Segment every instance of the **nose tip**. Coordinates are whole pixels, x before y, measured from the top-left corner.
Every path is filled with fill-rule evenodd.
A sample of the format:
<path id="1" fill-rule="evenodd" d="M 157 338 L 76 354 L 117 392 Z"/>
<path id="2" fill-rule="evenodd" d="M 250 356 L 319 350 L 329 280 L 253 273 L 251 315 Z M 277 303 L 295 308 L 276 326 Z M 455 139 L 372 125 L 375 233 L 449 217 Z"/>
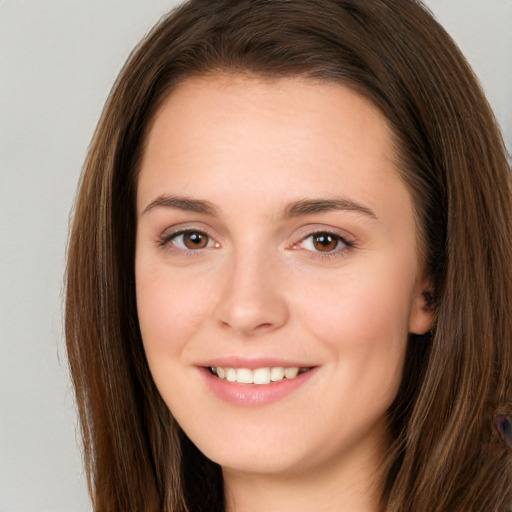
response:
<path id="1" fill-rule="evenodd" d="M 275 272 L 271 273 L 254 267 L 239 265 L 230 272 L 217 307 L 217 317 L 222 328 L 230 329 L 239 334 L 247 337 L 270 332 L 280 328 L 287 322 L 289 314 L 287 304 Z"/>

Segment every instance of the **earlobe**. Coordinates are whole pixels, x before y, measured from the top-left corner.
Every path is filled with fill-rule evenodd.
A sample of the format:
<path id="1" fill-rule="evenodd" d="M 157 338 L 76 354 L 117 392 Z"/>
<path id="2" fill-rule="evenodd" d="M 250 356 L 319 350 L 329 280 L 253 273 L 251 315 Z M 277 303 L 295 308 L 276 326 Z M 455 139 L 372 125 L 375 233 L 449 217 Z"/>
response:
<path id="1" fill-rule="evenodd" d="M 432 329 L 435 317 L 435 309 L 434 290 L 429 278 L 425 279 L 418 288 L 413 300 L 412 308 L 409 323 L 409 332 L 412 334 L 423 335 Z"/>

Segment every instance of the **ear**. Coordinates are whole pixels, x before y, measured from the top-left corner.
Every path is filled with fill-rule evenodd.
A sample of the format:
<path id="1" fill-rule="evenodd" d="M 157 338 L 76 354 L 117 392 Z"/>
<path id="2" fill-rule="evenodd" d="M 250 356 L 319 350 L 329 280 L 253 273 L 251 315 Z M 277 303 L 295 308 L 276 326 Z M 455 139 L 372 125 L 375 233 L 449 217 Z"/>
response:
<path id="1" fill-rule="evenodd" d="M 421 335 L 426 333 L 431 330 L 435 318 L 434 295 L 434 290 L 430 278 L 426 278 L 419 282 L 418 282 L 414 293 L 409 321 L 409 332 L 413 334 Z"/>

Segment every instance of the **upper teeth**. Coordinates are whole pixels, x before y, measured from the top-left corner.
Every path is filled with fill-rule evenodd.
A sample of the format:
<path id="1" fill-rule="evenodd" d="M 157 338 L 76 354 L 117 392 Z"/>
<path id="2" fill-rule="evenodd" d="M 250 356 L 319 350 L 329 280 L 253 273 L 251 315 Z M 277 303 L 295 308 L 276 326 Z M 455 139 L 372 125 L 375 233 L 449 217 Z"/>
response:
<path id="1" fill-rule="evenodd" d="M 255 369 L 241 368 L 217 367 L 210 368 L 219 378 L 224 379 L 230 382 L 235 382 L 249 384 L 268 384 L 272 382 L 282 381 L 284 378 L 291 379 L 295 378 L 299 373 L 303 373 L 309 369 L 305 368 L 292 367 L 288 368 L 280 367 L 267 367 Z"/>

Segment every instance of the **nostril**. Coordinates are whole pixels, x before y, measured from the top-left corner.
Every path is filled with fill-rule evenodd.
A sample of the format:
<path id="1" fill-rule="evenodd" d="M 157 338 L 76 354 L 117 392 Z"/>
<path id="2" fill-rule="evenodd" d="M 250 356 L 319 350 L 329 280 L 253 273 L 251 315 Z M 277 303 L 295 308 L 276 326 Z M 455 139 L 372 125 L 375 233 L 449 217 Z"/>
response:
<path id="1" fill-rule="evenodd" d="M 258 333 L 262 333 L 277 328 L 274 324 L 270 322 L 266 322 L 254 325 L 250 325 L 249 323 L 243 324 L 240 322 L 231 322 L 223 320 L 221 322 L 221 328 L 226 329 L 231 329 L 235 331 L 249 335 Z"/>
<path id="2" fill-rule="evenodd" d="M 259 325 L 255 328 L 258 329 L 262 330 L 265 329 L 272 328 L 272 324 L 270 323 L 263 323 Z"/>

